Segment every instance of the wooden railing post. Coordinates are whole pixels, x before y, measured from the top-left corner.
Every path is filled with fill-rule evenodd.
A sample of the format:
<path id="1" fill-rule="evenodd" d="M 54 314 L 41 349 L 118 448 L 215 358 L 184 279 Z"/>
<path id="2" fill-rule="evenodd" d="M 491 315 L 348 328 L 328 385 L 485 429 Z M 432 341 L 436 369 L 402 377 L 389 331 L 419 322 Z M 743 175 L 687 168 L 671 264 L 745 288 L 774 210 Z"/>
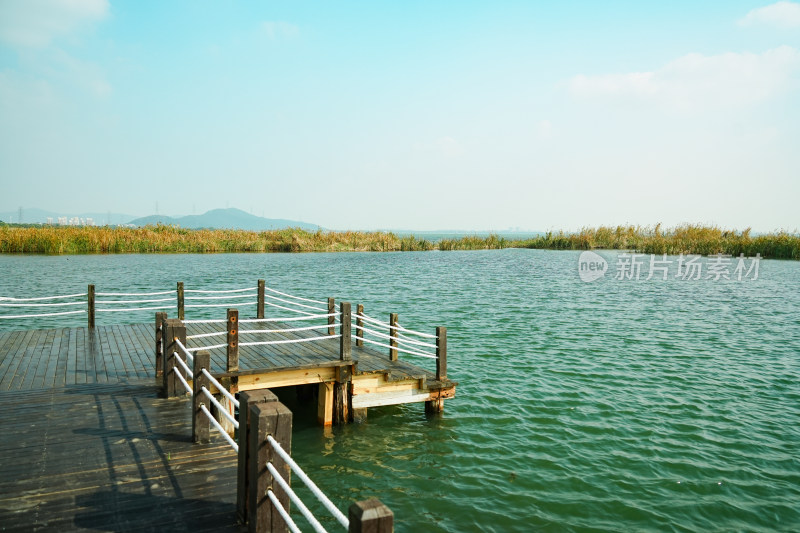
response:
<path id="1" fill-rule="evenodd" d="M 227 355 L 226 372 L 239 371 L 238 342 L 238 316 L 239 314 L 237 309 L 227 309 Z"/>
<path id="2" fill-rule="evenodd" d="M 184 282 L 177 282 L 177 307 L 178 317 L 181 321 L 185 319 L 185 313 L 184 290 Z"/>
<path id="3" fill-rule="evenodd" d="M 240 404 L 238 418 L 239 425 L 238 438 L 239 449 L 238 454 L 237 489 L 237 514 L 241 523 L 246 523 L 248 519 L 248 513 L 247 509 L 249 485 L 248 464 L 251 459 L 248 447 L 251 432 L 253 427 L 248 416 L 249 406 L 257 403 L 278 402 L 277 396 L 267 389 L 250 390 L 239 392 L 239 400 Z"/>
<path id="4" fill-rule="evenodd" d="M 281 459 L 267 440 L 267 435 L 271 435 L 287 453 L 291 454 L 292 412 L 278 401 L 249 405 L 249 422 L 251 426 L 248 445 L 249 458 L 248 471 L 248 531 L 252 533 L 261 532 L 286 532 L 287 527 L 273 505 L 267 494 L 268 490 L 272 490 L 284 508 L 289 512 L 289 496 L 277 485 L 267 467 L 267 463 L 271 462 L 275 468 L 287 482 L 290 482 L 291 468 Z"/>
<path id="5" fill-rule="evenodd" d="M 352 356 L 351 339 L 351 304 L 348 302 L 340 302 L 340 327 L 341 331 L 340 344 L 340 360 L 350 360 Z"/>
<path id="6" fill-rule="evenodd" d="M 172 369 L 178 365 L 175 362 L 175 356 L 180 357 L 185 360 L 185 356 L 179 352 L 174 339 L 179 339 L 185 346 L 186 340 L 186 327 L 180 319 L 167 319 L 164 335 L 164 356 L 163 385 L 164 395 L 168 398 L 179 396 L 177 386 L 180 385 Z"/>
<path id="7" fill-rule="evenodd" d="M 193 403 L 192 434 L 193 442 L 204 444 L 210 442 L 210 421 L 200 408 L 201 405 L 205 405 L 207 409 L 211 410 L 211 403 L 202 391 L 202 387 L 210 388 L 210 382 L 208 378 L 202 371 L 202 369 L 210 370 L 210 354 L 205 349 L 194 353 L 193 378 Z"/>
<path id="8" fill-rule="evenodd" d="M 349 523 L 348 533 L 394 533 L 393 520 L 393 512 L 386 506 L 374 497 L 368 500 L 354 503 L 349 507 L 348 513 Z"/>
<path id="9" fill-rule="evenodd" d="M 258 282 L 257 307 L 257 318 L 262 319 L 265 317 L 265 279 L 259 279 Z"/>
<path id="10" fill-rule="evenodd" d="M 390 361 L 397 361 L 398 355 L 397 348 L 398 344 L 397 337 L 398 335 L 396 327 L 398 322 L 398 313 L 390 313 L 389 320 L 390 327 L 389 332 L 390 337 L 389 344 L 391 347 L 389 351 L 389 357 Z"/>
<path id="11" fill-rule="evenodd" d="M 87 303 L 88 301 L 88 328 L 91 330 L 95 328 L 95 284 L 89 284 L 87 292 L 88 294 Z"/>
<path id="12" fill-rule="evenodd" d="M 155 370 L 156 384 L 162 379 L 164 362 L 163 364 L 164 350 L 164 322 L 167 318 L 167 312 L 155 312 Z"/>
<path id="13" fill-rule="evenodd" d="M 447 332 L 446 327 L 436 327 L 436 333 L 437 337 L 436 342 L 436 354 L 437 358 L 436 369 L 436 378 L 439 382 L 445 380 L 447 376 Z"/>
<path id="14" fill-rule="evenodd" d="M 332 315 L 336 312 L 335 302 L 334 298 L 329 297 L 327 301 L 328 301 L 328 312 L 327 310 L 328 318 L 328 324 L 329 326 L 328 331 L 328 335 L 335 335 L 335 316 Z"/>
<path id="15" fill-rule="evenodd" d="M 355 335 L 356 339 L 355 344 L 358 348 L 359 347 L 363 346 L 363 341 L 364 333 L 362 328 L 364 323 L 362 318 L 360 317 L 364 315 L 364 306 L 358 303 L 356 313 L 356 328 Z"/>

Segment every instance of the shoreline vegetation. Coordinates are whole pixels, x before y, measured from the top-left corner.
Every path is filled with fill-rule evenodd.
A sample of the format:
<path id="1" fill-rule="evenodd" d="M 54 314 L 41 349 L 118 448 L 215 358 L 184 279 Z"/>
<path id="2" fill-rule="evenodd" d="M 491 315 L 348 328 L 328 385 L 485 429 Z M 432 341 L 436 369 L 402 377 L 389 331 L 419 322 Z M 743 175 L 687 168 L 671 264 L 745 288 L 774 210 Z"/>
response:
<path id="1" fill-rule="evenodd" d="M 800 234 L 783 231 L 751 236 L 749 228 L 740 232 L 707 226 L 685 225 L 663 230 L 660 224 L 653 227 L 629 226 L 586 228 L 574 233 L 549 232 L 531 239 L 513 240 L 497 235 L 471 236 L 433 241 L 413 236 L 399 236 L 390 232 L 337 232 L 290 229 L 257 232 L 242 230 L 202 229 L 196 230 L 164 225 L 147 226 L 139 228 L 96 226 L 73 227 L 0 224 L 0 254 L 48 254 L 168 253 L 301 252 L 474 250 L 486 249 L 523 248 L 566 250 L 629 250 L 647 254 L 694 254 L 705 255 L 722 254 L 754 256 L 758 253 L 764 258 L 800 259 Z"/>

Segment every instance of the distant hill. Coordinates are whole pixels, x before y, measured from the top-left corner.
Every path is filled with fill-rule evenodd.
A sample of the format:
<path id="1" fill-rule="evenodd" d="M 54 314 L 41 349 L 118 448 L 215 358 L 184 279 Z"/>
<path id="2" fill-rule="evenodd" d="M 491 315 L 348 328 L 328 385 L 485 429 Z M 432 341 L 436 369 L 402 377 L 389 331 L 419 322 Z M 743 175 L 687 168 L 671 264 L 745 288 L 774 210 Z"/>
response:
<path id="1" fill-rule="evenodd" d="M 128 224 L 139 226 L 158 224 L 177 225 L 183 228 L 194 229 L 206 228 L 221 229 L 240 229 L 254 231 L 260 231 L 290 228 L 300 228 L 315 232 L 320 226 L 306 222 L 283 219 L 274 219 L 259 217 L 235 208 L 211 210 L 201 215 L 190 215 L 179 217 L 171 217 L 163 215 L 153 215 L 132 220 Z"/>

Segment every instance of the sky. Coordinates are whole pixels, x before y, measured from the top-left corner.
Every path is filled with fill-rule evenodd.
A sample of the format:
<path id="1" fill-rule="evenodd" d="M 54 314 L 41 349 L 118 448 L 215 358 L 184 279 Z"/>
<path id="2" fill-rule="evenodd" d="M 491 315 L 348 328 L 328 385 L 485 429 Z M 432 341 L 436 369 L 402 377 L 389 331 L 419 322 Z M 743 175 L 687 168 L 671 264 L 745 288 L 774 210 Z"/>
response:
<path id="1" fill-rule="evenodd" d="M 623 2 L 456 1 L 318 2 L 288 1 L 0 0 L 0 212 L 32 207 L 67 213 L 96 212 L 182 215 L 233 206 L 260 216 L 301 220 L 333 229 L 575 230 L 588 225 L 702 223 L 758 231 L 800 228 L 800 2 L 719 1 Z"/>

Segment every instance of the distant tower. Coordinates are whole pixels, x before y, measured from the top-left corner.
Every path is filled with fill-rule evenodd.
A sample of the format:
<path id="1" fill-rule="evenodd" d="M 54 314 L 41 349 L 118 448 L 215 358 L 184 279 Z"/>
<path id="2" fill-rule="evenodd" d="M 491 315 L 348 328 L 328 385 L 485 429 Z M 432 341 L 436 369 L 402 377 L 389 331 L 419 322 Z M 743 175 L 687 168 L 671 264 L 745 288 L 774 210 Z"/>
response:
<path id="1" fill-rule="evenodd" d="M 23 209 L 21 205 L 18 210 L 18 223 L 22 223 L 23 221 Z"/>

